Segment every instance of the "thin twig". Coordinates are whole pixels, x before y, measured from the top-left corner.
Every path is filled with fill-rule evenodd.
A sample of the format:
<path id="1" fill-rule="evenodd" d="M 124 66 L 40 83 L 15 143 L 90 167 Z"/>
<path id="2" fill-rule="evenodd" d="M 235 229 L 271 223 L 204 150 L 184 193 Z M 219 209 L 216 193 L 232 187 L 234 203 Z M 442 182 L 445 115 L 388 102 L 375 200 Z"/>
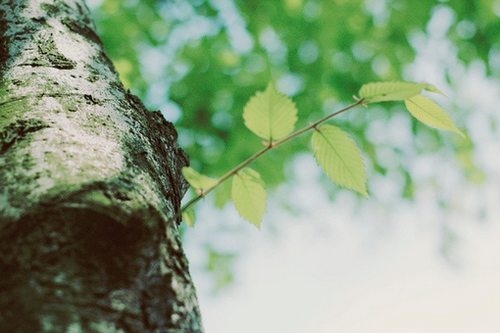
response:
<path id="1" fill-rule="evenodd" d="M 217 182 L 212 186 L 188 201 L 187 203 L 183 205 L 179 212 L 174 216 L 173 220 L 175 220 L 181 216 L 183 212 L 184 212 L 224 182 L 252 163 L 267 152 L 278 147 L 291 140 L 315 128 L 330 119 L 354 108 L 364 103 L 364 99 L 360 99 L 353 103 L 335 112 L 324 117 L 309 125 L 302 128 L 275 142 L 271 142 L 265 147 L 230 170 L 217 180 Z"/>

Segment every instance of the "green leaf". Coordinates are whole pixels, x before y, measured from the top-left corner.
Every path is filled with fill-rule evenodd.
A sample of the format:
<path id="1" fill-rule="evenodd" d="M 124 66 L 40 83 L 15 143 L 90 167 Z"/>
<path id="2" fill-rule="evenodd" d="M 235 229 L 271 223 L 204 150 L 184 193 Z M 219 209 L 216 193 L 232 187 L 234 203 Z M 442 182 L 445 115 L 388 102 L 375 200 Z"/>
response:
<path id="1" fill-rule="evenodd" d="M 233 176 L 232 185 L 232 198 L 238 211 L 241 216 L 259 228 L 260 228 L 265 210 L 266 206 L 266 199 L 267 195 L 259 173 L 249 168 L 245 168 Z"/>
<path id="2" fill-rule="evenodd" d="M 226 181 L 222 183 L 215 189 L 214 203 L 217 208 L 222 209 L 231 199 L 231 182 L 227 181 Z"/>
<path id="3" fill-rule="evenodd" d="M 246 127 L 260 137 L 270 142 L 281 139 L 289 134 L 293 131 L 297 118 L 297 109 L 291 99 L 277 91 L 271 83 L 264 92 L 258 92 L 249 100 L 244 108 L 243 116 Z"/>
<path id="4" fill-rule="evenodd" d="M 444 96 L 446 96 L 443 92 L 433 85 L 429 84 L 423 84 L 425 85 L 424 90 L 435 93 L 440 94 Z"/>
<path id="5" fill-rule="evenodd" d="M 362 86 L 359 92 L 359 97 L 364 98 L 367 103 L 386 101 L 402 101 L 419 94 L 422 90 L 426 90 L 437 93 L 441 93 L 437 88 L 432 85 L 425 83 L 401 82 L 379 82 L 375 83 L 369 83 Z"/>
<path id="6" fill-rule="evenodd" d="M 318 128 L 314 132 L 311 139 L 314 155 L 318 163 L 322 168 L 331 180 L 340 185 L 360 193 L 365 196 L 367 196 L 366 182 L 367 178 L 363 160 L 361 154 L 354 141 L 343 131 L 337 127 L 329 125 L 323 125 Z"/>
<path id="7" fill-rule="evenodd" d="M 184 176 L 190 185 L 196 189 L 203 191 L 207 190 L 207 189 L 211 188 L 217 184 L 217 179 L 211 178 L 201 174 L 195 170 L 190 167 L 183 167 L 182 172 Z"/>
<path id="8" fill-rule="evenodd" d="M 452 119 L 438 104 L 426 97 L 421 95 L 416 95 L 404 101 L 406 106 L 411 115 L 426 125 L 434 128 L 452 131 L 464 137 L 465 137 L 464 133 L 459 130 L 455 125 Z"/>
<path id="9" fill-rule="evenodd" d="M 190 208 L 188 209 L 182 213 L 182 218 L 185 223 L 190 227 L 194 227 L 196 218 L 194 209 Z"/>

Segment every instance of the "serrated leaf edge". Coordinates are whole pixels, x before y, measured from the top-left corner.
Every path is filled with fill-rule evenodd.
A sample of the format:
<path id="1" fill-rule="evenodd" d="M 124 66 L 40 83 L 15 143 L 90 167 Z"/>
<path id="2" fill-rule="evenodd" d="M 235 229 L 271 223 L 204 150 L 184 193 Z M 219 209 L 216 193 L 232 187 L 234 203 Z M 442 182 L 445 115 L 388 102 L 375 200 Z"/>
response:
<path id="1" fill-rule="evenodd" d="M 342 161 L 343 165 L 347 165 L 344 159 L 338 151 L 327 138 L 324 133 L 321 132 L 321 128 L 324 128 L 325 126 L 329 126 L 334 128 L 344 135 L 345 135 L 346 139 L 350 141 L 354 146 L 356 150 L 356 154 L 361 157 L 361 161 L 364 172 L 363 173 L 363 178 L 361 182 L 355 181 L 356 184 L 359 189 L 347 185 L 334 179 L 320 162 L 315 151 L 313 155 L 320 166 L 327 175 L 332 181 L 336 183 L 340 186 L 354 191 L 361 194 L 366 197 L 368 194 L 366 186 L 366 167 L 360 151 L 355 142 L 348 134 L 339 128 L 335 126 L 329 125 L 323 125 L 315 129 L 315 133 L 321 135 L 324 140 L 332 150 L 338 158 Z M 351 180 L 352 179 L 356 180 L 358 177 L 353 176 L 351 169 L 346 167 L 346 169 L 351 176 Z"/>

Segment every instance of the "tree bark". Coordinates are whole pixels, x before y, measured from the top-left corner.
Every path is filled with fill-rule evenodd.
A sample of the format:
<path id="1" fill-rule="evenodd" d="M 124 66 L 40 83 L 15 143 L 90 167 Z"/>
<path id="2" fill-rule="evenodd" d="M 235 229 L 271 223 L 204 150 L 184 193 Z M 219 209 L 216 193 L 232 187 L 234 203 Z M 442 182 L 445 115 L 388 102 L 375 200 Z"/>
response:
<path id="1" fill-rule="evenodd" d="M 203 332 L 196 296 L 178 234 L 177 222 L 168 222 L 179 209 L 181 198 L 186 189 L 180 170 L 189 161 L 176 142 L 176 130 L 159 113 L 146 110 L 140 100 L 125 90 L 104 51 L 83 0 L 1 0 L 0 8 L 0 332 Z"/>

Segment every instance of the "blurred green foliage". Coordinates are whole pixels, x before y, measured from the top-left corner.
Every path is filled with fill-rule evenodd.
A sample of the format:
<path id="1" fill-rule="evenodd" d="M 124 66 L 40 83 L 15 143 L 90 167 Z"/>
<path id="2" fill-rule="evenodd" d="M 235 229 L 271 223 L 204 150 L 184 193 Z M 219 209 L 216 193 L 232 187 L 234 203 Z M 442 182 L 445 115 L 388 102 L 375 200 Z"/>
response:
<path id="1" fill-rule="evenodd" d="M 157 0 L 137 1 L 104 0 L 95 15 L 100 35 L 125 84 L 152 108 L 161 109 L 166 118 L 174 121 L 179 130 L 181 144 L 189 153 L 193 167 L 208 175 L 218 176 L 259 149 L 262 144 L 244 127 L 242 117 L 243 106 L 256 90 L 263 90 L 269 81 L 274 81 L 279 89 L 292 96 L 299 110 L 299 127 L 351 101 L 362 84 L 373 81 L 412 80 L 404 74 L 405 67 L 413 62 L 417 51 L 411 41 L 415 34 L 430 34 L 429 21 L 437 8 L 449 8 L 453 15 L 453 23 L 447 31 L 447 37 L 457 49 L 460 60 L 465 64 L 478 60 L 484 62 L 489 74 L 498 73 L 500 50 L 500 2 L 495 0 L 441 0 L 231 0 Z M 373 162 L 374 171 L 386 173 L 385 166 L 378 158 L 374 144 L 367 136 L 367 126 L 375 117 L 389 119 L 392 109 L 403 106 L 387 103 L 385 109 L 374 109 L 369 115 L 363 110 L 349 114 L 338 120 L 344 129 L 351 132 Z M 284 179 L 284 163 L 309 146 L 308 139 L 298 139 L 258 161 L 254 166 L 263 176 L 266 183 L 278 183 Z M 406 185 L 402 196 L 412 196 L 411 177 L 402 169 Z M 439 134 L 428 132 L 433 141 L 440 142 Z M 460 151 L 460 159 L 470 159 L 470 154 Z M 465 149 L 472 149 L 472 144 L 464 144 Z"/>
<path id="2" fill-rule="evenodd" d="M 180 144 L 189 152 L 192 166 L 203 174 L 218 177 L 262 147 L 262 143 L 243 125 L 243 106 L 257 90 L 264 90 L 270 80 L 275 82 L 278 89 L 292 97 L 300 112 L 297 127 L 301 127 L 353 101 L 352 97 L 363 84 L 374 81 L 402 80 L 416 81 L 406 69 L 417 61 L 419 39 L 432 37 L 436 32 L 444 34 L 439 40 L 445 43 L 435 45 L 436 58 L 446 47 L 456 54 L 460 63 L 450 59 L 442 68 L 450 87 L 454 87 L 452 67 L 482 64 L 490 77 L 500 79 L 500 0 L 179 0 L 101 0 L 94 12 L 99 34 L 125 85 L 141 98 L 150 109 L 158 109 L 178 127 Z M 361 108 L 335 119 L 335 123 L 353 136 L 366 156 L 369 171 L 390 175 L 401 184 L 401 198 L 411 198 L 415 192 L 406 147 L 388 141 L 387 131 L 402 133 L 393 127 L 404 127 L 403 131 L 418 132 L 418 140 L 413 140 L 412 149 L 430 152 L 446 148 L 462 167 L 465 178 L 478 183 L 485 181 L 486 175 L 475 166 L 474 142 L 450 137 L 419 125 L 409 115 L 399 112 L 405 105 L 390 102 L 365 109 Z M 311 151 L 308 135 L 297 138 L 262 158 L 252 165 L 262 176 L 265 184 L 277 184 L 285 179 L 286 163 L 304 150 Z M 234 249 L 225 250 L 206 244 L 205 270 L 212 272 L 215 292 L 233 281 L 232 267 L 235 256 Z M 231 187 L 227 181 L 214 195 L 215 203 L 219 208 L 228 200 Z M 452 102 L 453 110 L 447 110 L 456 118 L 459 107 Z M 448 18 L 436 14 L 447 14 Z"/>

